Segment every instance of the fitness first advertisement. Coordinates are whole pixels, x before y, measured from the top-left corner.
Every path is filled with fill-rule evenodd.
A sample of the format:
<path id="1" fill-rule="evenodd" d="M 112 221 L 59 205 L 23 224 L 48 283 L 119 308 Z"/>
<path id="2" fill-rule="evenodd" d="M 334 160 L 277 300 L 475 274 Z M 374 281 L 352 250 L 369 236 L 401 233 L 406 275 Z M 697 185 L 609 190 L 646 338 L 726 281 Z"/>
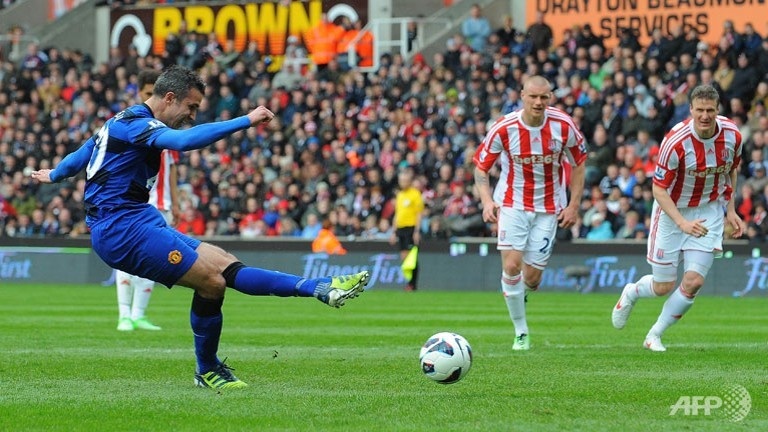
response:
<path id="1" fill-rule="evenodd" d="M 387 242 L 345 242 L 349 252 L 341 256 L 310 252 L 310 242 L 252 241 L 220 240 L 216 244 L 232 252 L 244 263 L 301 275 L 307 278 L 346 274 L 368 269 L 373 276 L 367 289 L 402 289 L 406 281 L 402 275 L 399 254 Z M 645 260 L 645 244 L 640 242 L 631 244 L 598 243 L 590 244 L 558 244 L 542 277 L 541 292 L 620 293 L 626 283 L 635 281 L 652 270 Z M 101 261 L 85 242 L 79 242 L 75 248 L 69 241 L 47 240 L 45 246 L 14 246 L 0 239 L 0 292 L 4 282 L 59 283 L 63 274 L 67 274 L 67 283 L 114 284 L 112 270 Z M 418 253 L 420 289 L 426 291 L 500 291 L 501 259 L 493 243 L 469 241 L 429 243 L 422 245 Z M 726 248 L 723 255 L 715 260 L 701 294 L 737 297 L 768 297 L 768 258 L 760 248 L 740 245 Z"/>

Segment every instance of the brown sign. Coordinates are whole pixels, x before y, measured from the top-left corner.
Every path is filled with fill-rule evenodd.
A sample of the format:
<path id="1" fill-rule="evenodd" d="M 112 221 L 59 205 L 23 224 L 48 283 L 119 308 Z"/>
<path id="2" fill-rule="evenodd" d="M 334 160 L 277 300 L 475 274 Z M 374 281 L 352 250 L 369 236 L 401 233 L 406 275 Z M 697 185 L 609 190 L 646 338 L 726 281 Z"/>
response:
<path id="1" fill-rule="evenodd" d="M 262 54 L 280 57 L 285 53 L 286 41 L 290 35 L 301 37 L 320 22 L 323 13 L 336 22 L 345 15 L 352 20 L 368 21 L 368 0 L 318 0 L 300 1 L 282 0 L 243 4 L 208 5 L 196 4 L 184 6 L 162 6 L 142 8 L 116 9 L 111 12 L 111 31 L 110 46 L 126 48 L 133 43 L 140 55 L 162 54 L 165 48 L 165 41 L 169 34 L 178 32 L 184 21 L 188 31 L 206 34 L 215 33 L 222 47 L 227 40 L 233 40 L 237 52 L 243 51 L 250 41 L 256 41 Z"/>

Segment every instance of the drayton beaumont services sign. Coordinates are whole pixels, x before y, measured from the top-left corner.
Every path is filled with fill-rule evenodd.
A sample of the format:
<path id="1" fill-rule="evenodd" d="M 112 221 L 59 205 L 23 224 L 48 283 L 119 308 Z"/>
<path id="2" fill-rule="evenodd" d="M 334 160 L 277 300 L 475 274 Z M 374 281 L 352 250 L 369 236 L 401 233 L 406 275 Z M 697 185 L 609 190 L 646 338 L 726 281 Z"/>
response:
<path id="1" fill-rule="evenodd" d="M 367 269 L 373 273 L 369 289 L 402 289 L 405 282 L 401 272 L 399 256 L 395 248 L 384 242 L 344 242 L 350 253 L 343 256 L 309 253 L 310 243 L 303 241 L 242 241 L 218 239 L 211 241 L 231 251 L 245 264 L 298 274 L 308 278 L 349 273 Z M 645 244 L 632 242 L 628 243 L 570 243 L 557 245 L 548 267 L 543 274 L 541 290 L 618 293 L 627 282 L 632 282 L 651 271 L 645 260 Z M 38 239 L 16 240 L 0 239 L 0 290 L 12 282 L 104 284 L 112 284 L 112 271 L 91 250 L 87 240 L 60 240 Z M 501 269 L 500 258 L 494 244 L 487 240 L 459 239 L 458 241 L 425 243 L 420 250 L 420 289 L 451 291 L 470 290 L 499 291 Z M 754 247 L 741 243 L 728 243 L 722 257 L 715 260 L 701 294 L 728 296 L 768 296 L 768 251 L 764 248 Z"/>

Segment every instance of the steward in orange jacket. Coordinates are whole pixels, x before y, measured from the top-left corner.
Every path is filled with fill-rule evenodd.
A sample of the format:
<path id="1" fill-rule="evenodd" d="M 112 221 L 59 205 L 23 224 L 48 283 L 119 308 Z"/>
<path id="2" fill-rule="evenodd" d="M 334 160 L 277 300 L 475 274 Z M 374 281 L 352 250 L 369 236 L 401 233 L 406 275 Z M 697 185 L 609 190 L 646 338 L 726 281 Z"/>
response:
<path id="1" fill-rule="evenodd" d="M 306 45 L 309 50 L 313 62 L 319 66 L 326 66 L 337 54 L 338 43 L 342 36 L 343 32 L 343 28 L 327 20 L 327 15 L 323 14 L 320 23 L 305 34 Z"/>
<path id="2" fill-rule="evenodd" d="M 358 35 L 362 33 L 361 37 L 357 42 L 356 47 L 357 61 L 355 65 L 350 64 L 349 67 L 369 67 L 373 66 L 373 36 L 370 31 L 362 31 L 362 25 L 361 21 L 355 21 L 354 27 L 344 32 L 338 43 L 338 50 L 339 59 L 346 59 L 349 47 L 352 42 Z"/>
<path id="3" fill-rule="evenodd" d="M 359 57 L 358 61 L 357 66 L 362 67 L 369 67 L 373 66 L 374 62 L 374 39 L 372 33 L 369 31 L 362 31 L 362 36 L 357 45 L 357 53 Z"/>
<path id="4" fill-rule="evenodd" d="M 344 255 L 348 252 L 343 246 L 331 229 L 333 224 L 327 219 L 323 221 L 322 228 L 319 232 L 317 237 L 312 241 L 312 253 L 326 253 L 330 255 Z"/>

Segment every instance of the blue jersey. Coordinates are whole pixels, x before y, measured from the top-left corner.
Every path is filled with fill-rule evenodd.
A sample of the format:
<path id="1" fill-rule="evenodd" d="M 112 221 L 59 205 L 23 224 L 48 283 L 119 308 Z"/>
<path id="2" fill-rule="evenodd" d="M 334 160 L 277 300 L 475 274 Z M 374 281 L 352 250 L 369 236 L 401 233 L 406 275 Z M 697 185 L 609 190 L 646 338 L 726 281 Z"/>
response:
<path id="1" fill-rule="evenodd" d="M 88 157 L 85 198 L 87 208 L 108 209 L 120 208 L 147 202 L 150 190 L 158 173 L 161 151 L 165 148 L 182 151 L 202 148 L 236 131 L 250 127 L 250 121 L 246 115 L 227 121 L 200 125 L 184 130 L 175 130 L 156 119 L 146 103 L 125 109 L 106 122 L 99 131 L 78 150 L 64 159 L 51 175 L 53 182 L 76 173 Z"/>
<path id="2" fill-rule="evenodd" d="M 85 201 L 87 205 L 102 208 L 114 208 L 148 201 L 149 193 L 159 170 L 161 148 L 154 146 L 155 139 L 169 129 L 164 123 L 154 118 L 149 108 L 145 105 L 137 105 L 122 111 L 107 121 L 93 138 L 94 145 L 86 171 Z"/>

